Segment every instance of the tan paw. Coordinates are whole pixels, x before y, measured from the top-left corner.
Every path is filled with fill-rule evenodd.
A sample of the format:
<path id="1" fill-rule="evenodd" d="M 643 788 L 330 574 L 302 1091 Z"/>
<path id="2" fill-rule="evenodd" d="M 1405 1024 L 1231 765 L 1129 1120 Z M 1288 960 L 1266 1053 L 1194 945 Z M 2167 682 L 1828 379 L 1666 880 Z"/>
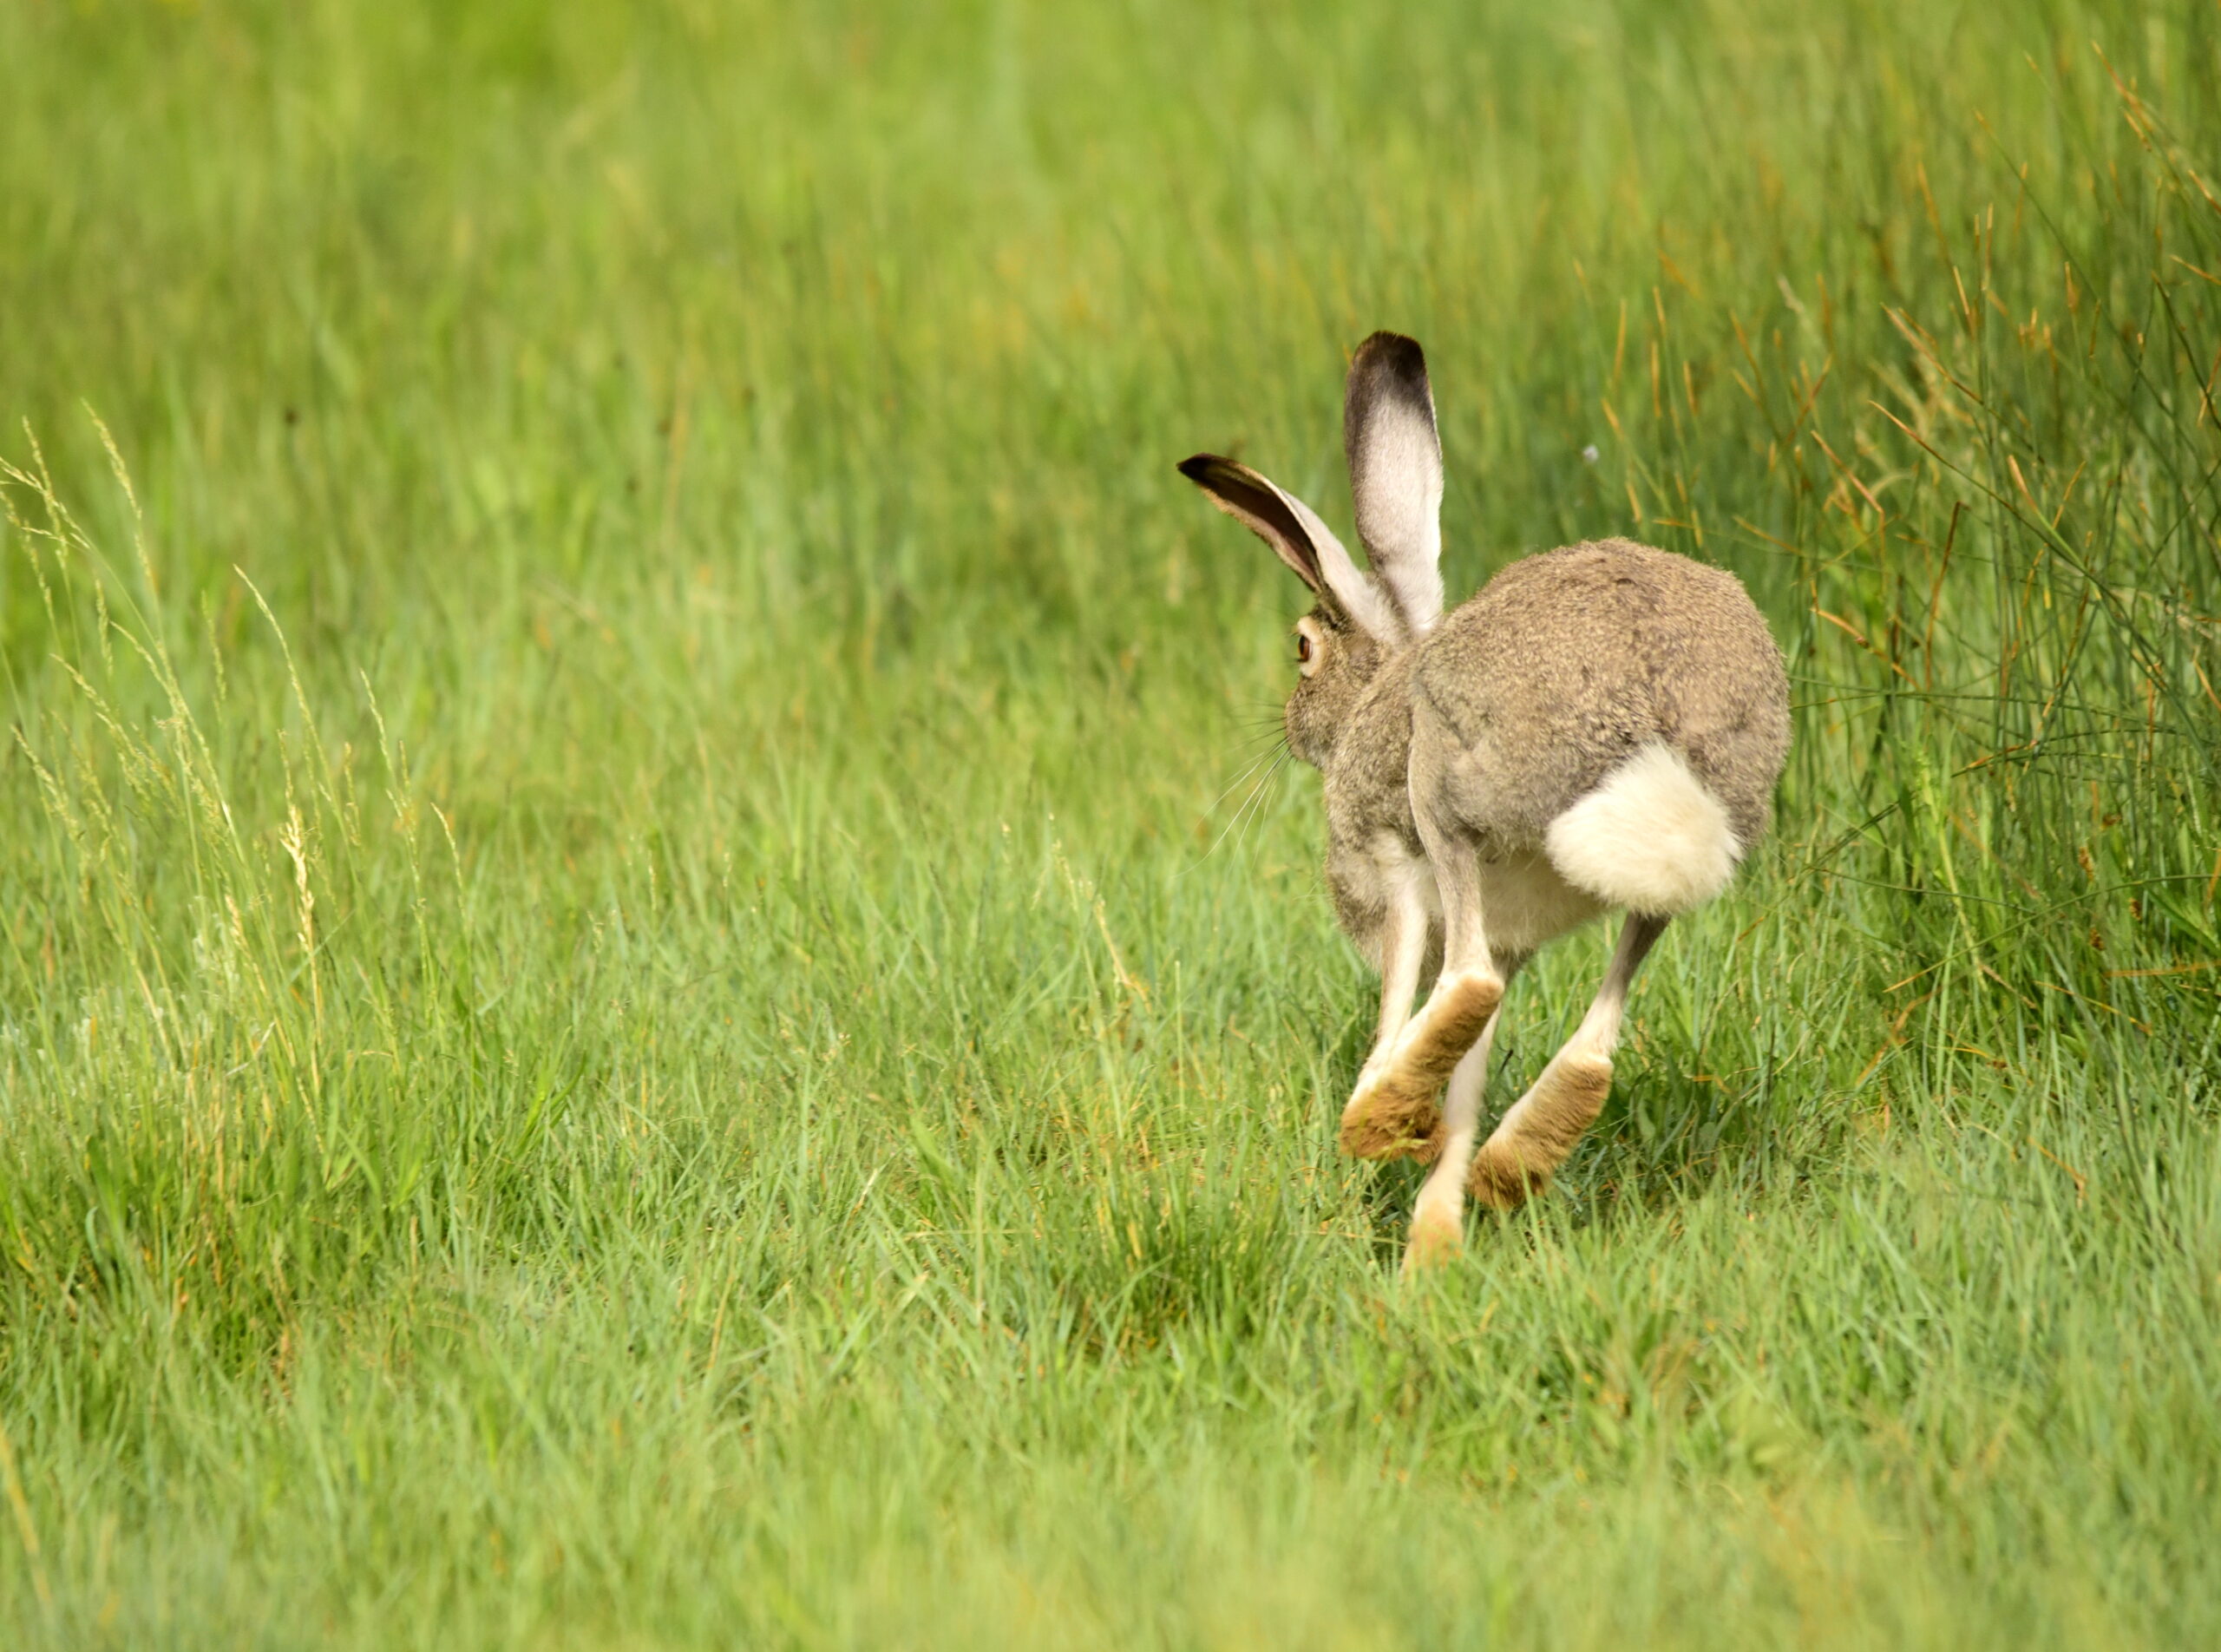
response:
<path id="1" fill-rule="evenodd" d="M 1414 1215 L 1400 1271 L 1405 1278 L 1454 1261 L 1462 1253 L 1464 1246 L 1463 1222 L 1458 1213 L 1443 1210 L 1431 1210 L 1423 1204 Z"/>
<path id="2" fill-rule="evenodd" d="M 1340 1138 L 1342 1151 L 1363 1159 L 1410 1156 L 1429 1162 L 1440 1152 L 1440 1119 L 1436 1100 L 1456 1066 L 1475 1043 L 1501 1000 L 1504 984 L 1495 977 L 1471 971 L 1440 986 L 1378 1067 L 1369 1065 L 1342 1117 Z"/>
<path id="3" fill-rule="evenodd" d="M 1429 1163 L 1438 1155 L 1442 1121 L 1432 1092 L 1415 1092 L 1393 1082 L 1393 1072 L 1385 1072 L 1368 1082 L 1362 1081 L 1341 1117 L 1339 1140 L 1341 1150 L 1353 1157 L 1382 1160 L 1410 1156 Z"/>
<path id="4" fill-rule="evenodd" d="M 1589 1055 L 1560 1055 L 1476 1153 L 1468 1174 L 1467 1189 L 1476 1201 L 1498 1211 L 1514 1210 L 1546 1189 L 1581 1136 L 1601 1111 L 1609 1091 L 1613 1068 L 1608 1059 Z"/>

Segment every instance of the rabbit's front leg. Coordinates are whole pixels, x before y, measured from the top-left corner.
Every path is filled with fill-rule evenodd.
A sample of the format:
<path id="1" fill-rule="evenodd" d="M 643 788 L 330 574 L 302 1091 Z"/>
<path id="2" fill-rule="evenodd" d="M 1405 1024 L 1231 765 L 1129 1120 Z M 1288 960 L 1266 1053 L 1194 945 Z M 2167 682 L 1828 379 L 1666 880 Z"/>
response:
<path id="1" fill-rule="evenodd" d="M 1432 917 L 1414 889 L 1398 891 L 1380 927 L 1379 943 L 1383 988 L 1374 1045 L 1364 1065 L 1342 1121 L 1346 1149 L 1361 1157 L 1393 1156 L 1386 1137 L 1373 1152 L 1359 1152 L 1347 1142 L 1352 1125 L 1366 1110 L 1381 1078 L 1390 1068 L 1398 1041 L 1408 1023 L 1429 943 Z M 1432 1131 L 1432 1121 L 1408 1121 L 1421 1125 L 1415 1133 L 1423 1141 Z"/>
<path id="2" fill-rule="evenodd" d="M 1403 1269 L 1407 1275 L 1455 1256 L 1462 1249 L 1465 1170 L 1473 1153 L 1497 1016 L 1491 1014 L 1477 1041 L 1454 1069 L 1447 1087 L 1439 1158 L 1418 1196 L 1412 1222 Z"/>

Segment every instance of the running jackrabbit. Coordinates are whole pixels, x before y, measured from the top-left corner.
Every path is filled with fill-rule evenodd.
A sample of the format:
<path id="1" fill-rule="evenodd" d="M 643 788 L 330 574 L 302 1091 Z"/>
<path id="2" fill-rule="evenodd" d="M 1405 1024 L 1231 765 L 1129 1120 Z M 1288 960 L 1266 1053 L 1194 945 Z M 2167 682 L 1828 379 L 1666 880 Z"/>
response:
<path id="1" fill-rule="evenodd" d="M 1790 738 L 1785 674 L 1777 645 L 1739 582 L 1729 573 L 1621 539 L 1587 542 L 1517 560 L 1445 617 L 1438 564 L 1442 462 L 1424 353 L 1412 339 L 1380 331 L 1359 347 L 1347 377 L 1344 430 L 1359 534 L 1372 567 L 1364 571 L 1311 509 L 1254 470 L 1229 459 L 1200 454 L 1178 467 L 1222 508 L 1260 535 L 1313 591 L 1317 605 L 1295 626 L 1300 675 L 1284 714 L 1292 751 L 1322 771 L 1328 824 L 1327 878 L 1341 925 L 1384 978 L 1377 1039 L 1340 1121 L 1341 1146 L 1357 1157 L 1438 1159 L 1417 1202 L 1405 1266 L 1421 1265 L 1462 1245 L 1463 1195 L 1509 1210 L 1544 1187 L 1603 1105 L 1630 979 L 1671 918 L 1720 894 L 1765 830 Z M 1476 1149 L 1490 1039 L 1506 983 L 1543 944 L 1611 908 L 1627 914 L 1606 977 L 1578 1030 Z M 1423 971 L 1438 958 L 1440 973 L 1423 1008 L 1412 1008 Z"/>

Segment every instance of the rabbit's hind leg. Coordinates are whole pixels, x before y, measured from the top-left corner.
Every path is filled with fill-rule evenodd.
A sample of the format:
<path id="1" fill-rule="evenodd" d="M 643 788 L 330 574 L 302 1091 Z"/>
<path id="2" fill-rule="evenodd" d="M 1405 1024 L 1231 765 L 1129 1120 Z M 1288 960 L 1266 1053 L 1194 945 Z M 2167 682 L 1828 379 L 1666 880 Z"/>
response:
<path id="1" fill-rule="evenodd" d="M 1502 998 L 1502 981 L 1475 975 L 1455 981 L 1447 993 L 1438 987 L 1418 1016 L 1412 1020 L 1382 1059 L 1369 1065 L 1342 1117 L 1340 1140 L 1344 1151 L 1357 1157 L 1382 1158 L 1408 1156 L 1430 1163 L 1442 1150 L 1442 1120 L 1436 1104 L 1446 1081 L 1490 1024 Z"/>
<path id="2" fill-rule="evenodd" d="M 1509 1109 L 1472 1160 L 1467 1185 L 1477 1202 L 1500 1210 L 1514 1210 L 1546 1188 L 1583 1132 L 1600 1113 L 1609 1092 L 1612 1072 L 1610 1057 L 1618 1035 L 1630 984 L 1637 968 L 1667 923 L 1666 917 L 1629 914 L 1626 920 L 1604 980 L 1581 1026 L 1522 1098 Z"/>
<path id="3" fill-rule="evenodd" d="M 1443 969 L 1426 1003 L 1404 1028 L 1384 1060 L 1372 1064 L 1344 1116 L 1341 1138 L 1345 1150 L 1359 1157 L 1392 1157 L 1402 1151 L 1430 1161 L 1439 1150 L 1434 1102 L 1453 1072 L 1480 1037 L 1501 1003 L 1505 982 L 1490 954 L 1482 914 L 1478 853 L 1464 832 L 1438 832 L 1422 815 L 1418 827 L 1433 870 L 1443 913 L 1445 948 Z"/>

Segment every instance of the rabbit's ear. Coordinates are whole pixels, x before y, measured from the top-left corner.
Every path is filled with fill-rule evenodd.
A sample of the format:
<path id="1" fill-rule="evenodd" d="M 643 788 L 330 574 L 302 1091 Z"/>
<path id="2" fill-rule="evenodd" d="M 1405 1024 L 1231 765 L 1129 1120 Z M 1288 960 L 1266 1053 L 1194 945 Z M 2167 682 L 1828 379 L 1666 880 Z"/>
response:
<path id="1" fill-rule="evenodd" d="M 1216 455 L 1201 454 L 1180 462 L 1179 471 L 1202 488 L 1218 508 L 1259 534 L 1324 603 L 1383 644 L 1400 644 L 1407 633 L 1391 602 L 1355 563 L 1340 542 L 1309 508 L 1248 467 Z"/>
<path id="2" fill-rule="evenodd" d="M 1381 331 L 1366 338 L 1355 354 L 1346 382 L 1344 430 L 1359 534 L 1376 576 L 1386 588 L 1411 635 L 1422 636 L 1435 624 L 1442 611 L 1439 511 L 1444 491 L 1443 468 L 1432 397 L 1422 350 L 1414 339 Z"/>

